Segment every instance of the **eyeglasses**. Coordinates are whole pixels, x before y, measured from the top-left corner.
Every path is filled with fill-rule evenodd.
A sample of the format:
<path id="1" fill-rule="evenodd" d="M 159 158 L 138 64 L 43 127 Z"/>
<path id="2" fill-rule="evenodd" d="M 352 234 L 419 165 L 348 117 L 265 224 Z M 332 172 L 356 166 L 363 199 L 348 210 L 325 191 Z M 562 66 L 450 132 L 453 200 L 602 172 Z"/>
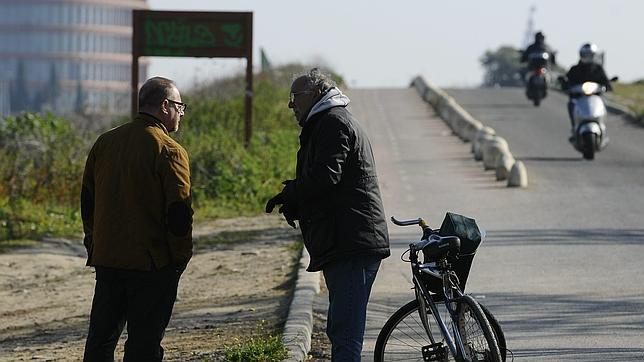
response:
<path id="1" fill-rule="evenodd" d="M 185 103 L 180 102 L 169 99 L 165 99 L 172 103 L 177 105 L 177 110 L 182 113 L 186 113 L 185 112 L 189 106 Z"/>
<path id="2" fill-rule="evenodd" d="M 289 102 L 293 102 L 295 98 L 295 96 L 302 94 L 313 93 L 313 90 L 304 90 L 306 91 L 295 92 L 291 92 L 289 96 Z"/>

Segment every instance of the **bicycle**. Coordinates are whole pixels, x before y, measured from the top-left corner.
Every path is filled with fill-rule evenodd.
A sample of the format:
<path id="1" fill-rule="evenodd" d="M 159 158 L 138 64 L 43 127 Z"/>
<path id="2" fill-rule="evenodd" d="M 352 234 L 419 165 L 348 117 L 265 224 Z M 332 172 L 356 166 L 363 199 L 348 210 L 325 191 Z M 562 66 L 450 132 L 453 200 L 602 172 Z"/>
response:
<path id="1" fill-rule="evenodd" d="M 506 346 L 505 337 L 498 322 L 491 313 L 471 296 L 463 293 L 471 264 L 476 250 L 481 241 L 480 231 L 473 220 L 456 214 L 448 213 L 440 230 L 432 230 L 422 218 L 407 220 L 398 220 L 392 217 L 392 222 L 399 226 L 419 225 L 423 232 L 423 236 L 419 242 L 411 243 L 408 250 L 401 256 L 402 260 L 411 263 L 413 287 L 416 298 L 403 306 L 390 317 L 379 333 L 374 352 L 375 362 L 390 361 L 488 361 L 492 362 L 505 361 L 506 355 Z M 421 251 L 424 257 L 423 262 L 418 262 Z M 409 260 L 403 258 L 409 252 Z"/>

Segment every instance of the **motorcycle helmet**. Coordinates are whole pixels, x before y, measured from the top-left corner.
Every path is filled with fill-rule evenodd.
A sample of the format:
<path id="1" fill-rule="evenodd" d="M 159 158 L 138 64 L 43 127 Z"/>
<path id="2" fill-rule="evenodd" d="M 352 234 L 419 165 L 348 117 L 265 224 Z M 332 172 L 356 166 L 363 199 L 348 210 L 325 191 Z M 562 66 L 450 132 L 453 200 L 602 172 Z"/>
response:
<path id="1" fill-rule="evenodd" d="M 543 33 L 539 31 L 535 35 L 535 42 L 538 43 L 544 43 L 545 39 L 545 37 Z"/>
<path id="2" fill-rule="evenodd" d="M 584 44 L 583 44 L 579 51 L 580 60 L 582 63 L 589 64 L 593 63 L 595 60 L 595 56 L 598 50 L 598 48 L 595 44 L 591 43 L 586 43 Z"/>

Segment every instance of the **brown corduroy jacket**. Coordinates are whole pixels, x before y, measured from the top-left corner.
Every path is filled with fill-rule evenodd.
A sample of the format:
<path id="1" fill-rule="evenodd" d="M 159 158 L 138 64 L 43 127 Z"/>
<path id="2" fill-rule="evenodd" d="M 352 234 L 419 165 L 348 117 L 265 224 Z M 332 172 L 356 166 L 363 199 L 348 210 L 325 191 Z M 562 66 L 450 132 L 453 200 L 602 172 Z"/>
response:
<path id="1" fill-rule="evenodd" d="M 81 211 L 85 235 L 84 243 L 88 253 L 87 265 L 139 270 L 154 270 L 170 265 L 183 270 L 192 256 L 192 217 L 189 162 L 187 153 L 184 148 L 171 138 L 162 123 L 151 115 L 140 113 L 133 121 L 106 132 L 97 139 L 88 156 L 83 177 L 81 197 Z"/>

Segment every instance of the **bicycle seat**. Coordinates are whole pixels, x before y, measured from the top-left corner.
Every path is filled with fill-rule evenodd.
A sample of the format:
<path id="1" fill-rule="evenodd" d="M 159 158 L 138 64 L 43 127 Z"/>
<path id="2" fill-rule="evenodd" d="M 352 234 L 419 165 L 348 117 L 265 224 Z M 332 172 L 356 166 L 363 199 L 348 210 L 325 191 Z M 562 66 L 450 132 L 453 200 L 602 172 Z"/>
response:
<path id="1" fill-rule="evenodd" d="M 461 242 L 457 236 L 445 236 L 443 237 L 433 234 L 422 247 L 422 251 L 426 262 L 433 261 L 446 258 L 448 255 L 452 256 L 456 256 L 460 250 Z"/>

